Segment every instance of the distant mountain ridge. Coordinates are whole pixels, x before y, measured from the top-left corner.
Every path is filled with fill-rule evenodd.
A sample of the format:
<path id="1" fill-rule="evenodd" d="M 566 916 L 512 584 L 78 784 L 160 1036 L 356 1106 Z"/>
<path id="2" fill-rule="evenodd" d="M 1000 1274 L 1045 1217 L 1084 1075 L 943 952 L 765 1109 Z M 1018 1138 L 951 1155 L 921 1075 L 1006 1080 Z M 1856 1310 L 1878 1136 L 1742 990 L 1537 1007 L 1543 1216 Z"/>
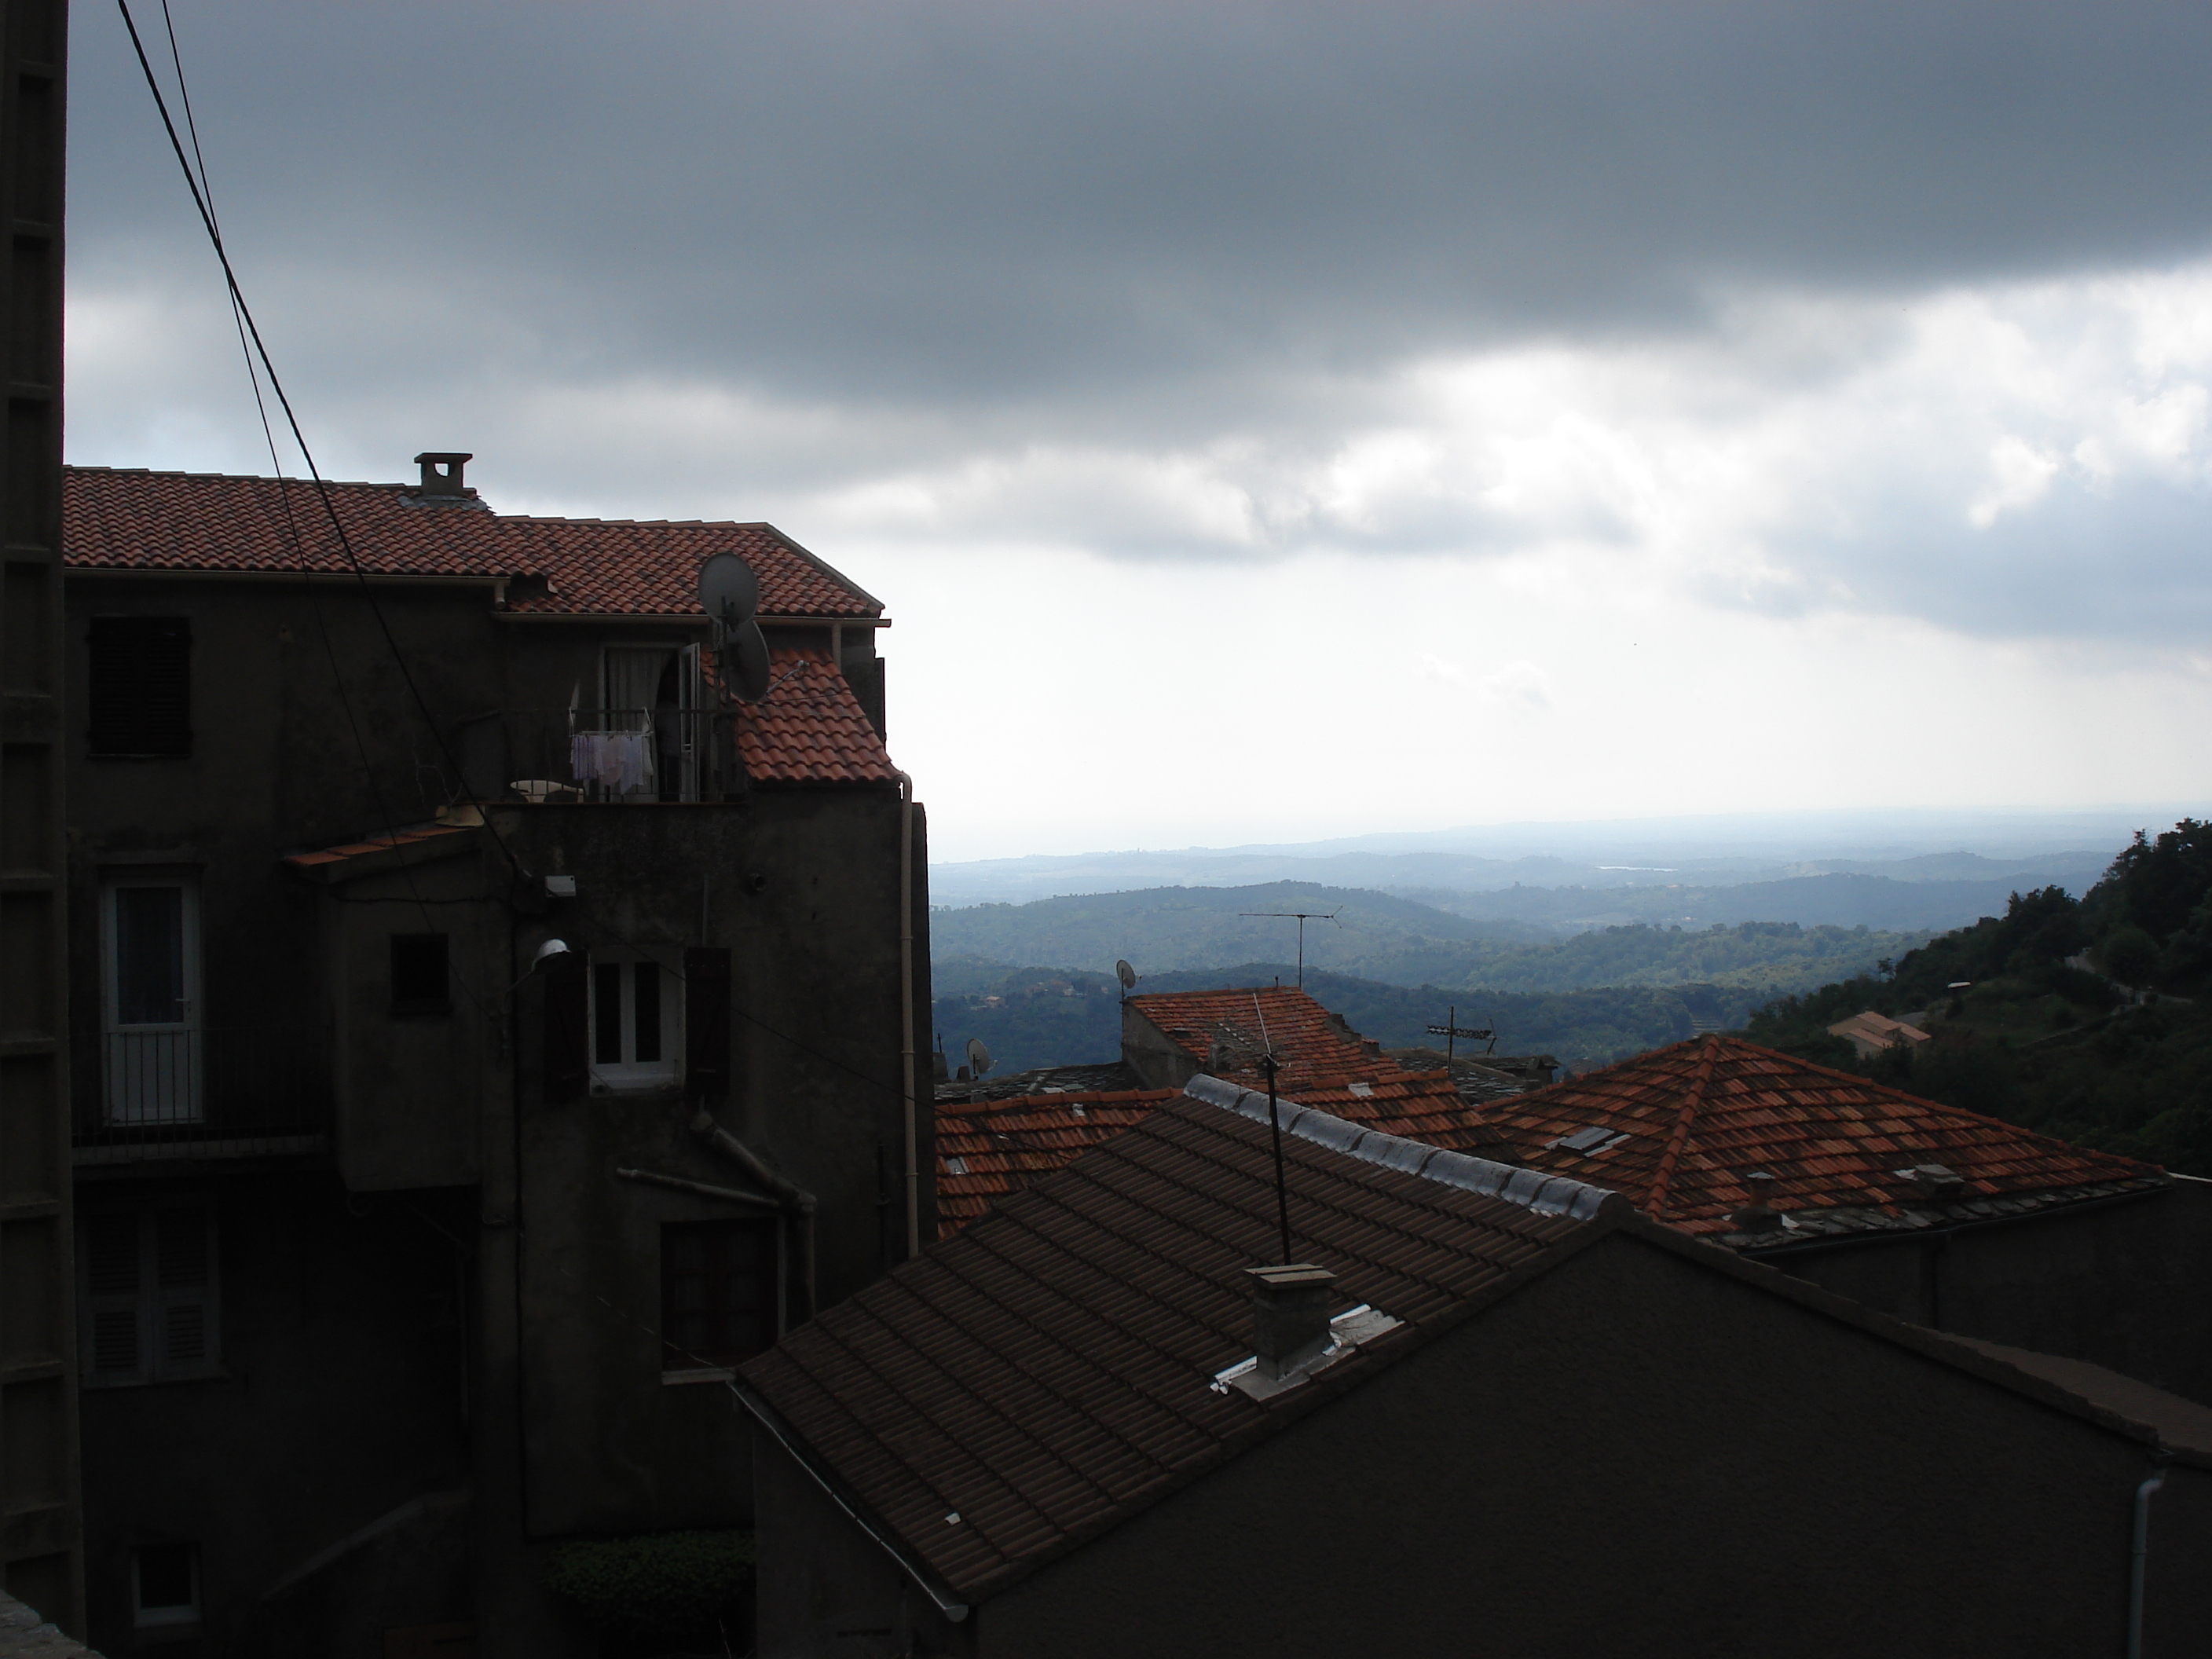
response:
<path id="1" fill-rule="evenodd" d="M 1328 887 L 1422 896 L 1438 892 L 1475 894 L 1527 888 L 1607 890 L 1684 885 L 1711 889 L 1851 874 L 1908 884 L 1959 882 L 1984 884 L 1999 891 L 2057 884 L 2081 891 L 2098 878 L 2124 840 L 2116 837 L 2109 850 L 2066 850 L 2000 859 L 1962 850 L 1885 860 L 1857 858 L 1777 860 L 1744 856 L 1651 857 L 1592 861 L 1543 854 L 1506 859 L 1443 851 L 1385 853 L 1357 850 L 1324 854 L 1249 852 L 1125 853 L 933 866 L 930 878 L 934 903 L 963 905 L 1183 886 L 1224 888 L 1297 881 Z M 1745 915 L 1740 919 L 1845 921 L 1844 916 L 1775 917 Z"/>
<path id="2" fill-rule="evenodd" d="M 1391 895 L 1282 882 L 1249 888 L 1176 888 L 938 910 L 932 915 L 932 956 L 962 985 L 1037 963 L 1103 975 L 1125 958 L 1144 974 L 1206 970 L 1273 959 L 1297 963 L 1296 922 L 1281 912 L 1323 913 L 1305 923 L 1305 966 L 1397 985 L 1535 994 L 1609 985 L 1679 986 L 1699 981 L 1760 998 L 1805 990 L 1901 954 L 1923 942 L 1928 930 L 1879 931 L 1770 921 L 1684 929 L 1643 923 L 1565 931 L 1516 918 L 1471 919 Z M 1534 897 L 1555 898 L 1549 890 L 1521 890 Z"/>

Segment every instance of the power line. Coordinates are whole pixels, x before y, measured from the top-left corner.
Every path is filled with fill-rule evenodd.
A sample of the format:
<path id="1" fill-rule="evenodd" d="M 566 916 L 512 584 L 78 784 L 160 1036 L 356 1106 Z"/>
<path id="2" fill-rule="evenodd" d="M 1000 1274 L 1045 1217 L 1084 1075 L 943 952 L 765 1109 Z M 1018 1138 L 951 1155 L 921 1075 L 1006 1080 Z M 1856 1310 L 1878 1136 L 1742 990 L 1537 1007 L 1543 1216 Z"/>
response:
<path id="1" fill-rule="evenodd" d="M 236 276 L 200 179 L 196 177 L 126 0 L 116 1 L 166 132 L 212 247 L 221 264 L 237 319 L 242 322 L 284 416 L 317 496 L 349 566 L 352 569 L 396 666 L 453 775 L 462 776 L 462 770 L 444 737 L 368 580 L 368 574 L 355 550 L 321 473 Z M 518 875 L 527 873 L 488 818 L 485 826 L 502 854 Z M 280 477 L 280 496 L 287 495 Z"/>

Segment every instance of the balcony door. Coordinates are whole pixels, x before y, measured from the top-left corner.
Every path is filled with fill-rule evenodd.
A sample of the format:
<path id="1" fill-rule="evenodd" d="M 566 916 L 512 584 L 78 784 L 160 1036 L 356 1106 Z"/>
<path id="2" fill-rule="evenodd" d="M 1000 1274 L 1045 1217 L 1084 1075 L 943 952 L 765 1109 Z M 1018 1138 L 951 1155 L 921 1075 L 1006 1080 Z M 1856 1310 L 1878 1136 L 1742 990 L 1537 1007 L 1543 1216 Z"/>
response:
<path id="1" fill-rule="evenodd" d="M 111 1124 L 198 1123 L 203 1120 L 198 897 L 196 883 L 180 873 L 110 875 L 102 885 L 104 1112 Z"/>

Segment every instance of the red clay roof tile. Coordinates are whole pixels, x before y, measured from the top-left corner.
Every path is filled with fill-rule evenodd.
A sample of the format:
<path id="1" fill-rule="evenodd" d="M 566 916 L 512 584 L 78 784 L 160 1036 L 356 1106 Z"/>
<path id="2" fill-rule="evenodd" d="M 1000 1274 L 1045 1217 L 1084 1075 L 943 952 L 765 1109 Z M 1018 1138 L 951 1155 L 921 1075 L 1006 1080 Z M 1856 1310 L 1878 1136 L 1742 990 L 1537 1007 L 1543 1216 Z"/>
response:
<path id="1" fill-rule="evenodd" d="M 1862 1224 L 1880 1228 L 1913 1207 L 1920 1194 L 1898 1169 L 1938 1164 L 1962 1176 L 1961 1201 L 2166 1184 L 2161 1171 L 2135 1160 L 2081 1147 L 1735 1039 L 1707 1035 L 1535 1091 L 1486 1103 L 1483 1116 L 1532 1167 L 1615 1188 L 1651 1215 L 1689 1233 L 1732 1234 L 1731 1213 L 1753 1201 L 1742 1176 L 1760 1170 L 1773 1175 L 1771 1207 L 1811 1220 L 1825 1210 L 1864 1211 Z M 1601 1126 L 1627 1138 L 1584 1154 L 1553 1144 L 1561 1138 Z"/>
<path id="2" fill-rule="evenodd" d="M 514 597 L 508 609 L 518 614 L 699 616 L 694 589 L 699 564 L 715 552 L 738 553 L 761 579 L 763 615 L 832 619 L 879 617 L 881 604 L 771 526 L 759 523 L 679 523 L 532 518 L 496 514 L 480 503 L 425 505 L 411 485 L 337 483 L 326 487 L 355 554 L 371 574 L 484 578 L 544 576 L 551 591 L 539 597 Z M 179 571 L 352 574 L 314 485 L 300 480 L 75 466 L 64 470 L 64 558 L 72 568 L 175 569 Z"/>

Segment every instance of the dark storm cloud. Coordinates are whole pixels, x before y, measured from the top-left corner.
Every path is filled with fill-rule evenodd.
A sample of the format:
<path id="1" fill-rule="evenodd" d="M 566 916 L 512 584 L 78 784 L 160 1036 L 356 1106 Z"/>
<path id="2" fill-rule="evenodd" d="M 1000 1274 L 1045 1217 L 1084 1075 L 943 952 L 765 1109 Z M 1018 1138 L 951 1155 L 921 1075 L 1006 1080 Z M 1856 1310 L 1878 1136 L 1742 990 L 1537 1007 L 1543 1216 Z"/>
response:
<path id="1" fill-rule="evenodd" d="M 1606 337 L 1696 327 L 1716 287 L 1893 288 L 2169 260 L 2201 252 L 2212 228 L 2212 9 L 2199 6 L 1356 5 L 211 6 L 177 0 L 188 66 L 234 241 L 268 308 L 295 318 L 343 300 L 349 326 L 319 331 L 313 372 L 373 383 L 498 363 L 568 378 L 631 371 L 696 375 L 786 400 L 965 410 L 988 423 L 1045 417 L 1063 434 L 1144 427 L 1150 442 L 1202 432 L 1272 394 L 1312 401 L 1389 362 L 1530 336 Z M 87 4 L 75 21 L 73 258 L 92 281 L 122 281 L 160 261 L 167 283 L 206 279 L 112 9 Z"/>

